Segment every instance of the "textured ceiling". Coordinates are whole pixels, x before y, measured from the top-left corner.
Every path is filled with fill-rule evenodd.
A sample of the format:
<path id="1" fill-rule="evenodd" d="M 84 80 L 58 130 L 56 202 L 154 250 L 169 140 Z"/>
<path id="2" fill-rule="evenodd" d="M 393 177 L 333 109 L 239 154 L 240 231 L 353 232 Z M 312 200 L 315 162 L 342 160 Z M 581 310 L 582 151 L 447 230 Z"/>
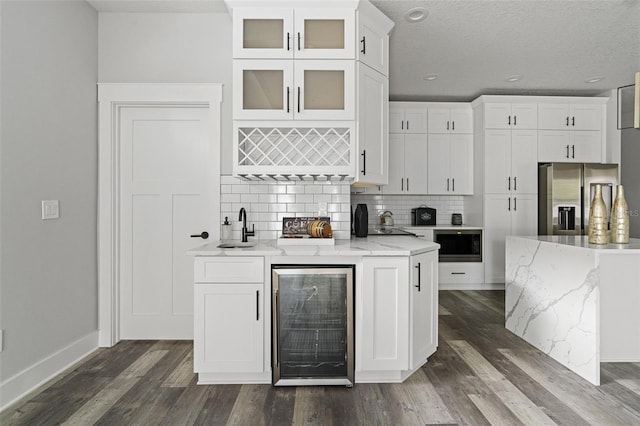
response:
<path id="1" fill-rule="evenodd" d="M 396 23 L 391 39 L 390 60 L 390 91 L 392 99 L 405 100 L 470 100 L 481 94 L 559 94 L 590 95 L 633 82 L 633 73 L 640 70 L 640 1 L 410 1 L 372 0 L 374 4 Z M 428 12 L 427 20 L 417 23 L 408 23 L 403 16 L 406 10 L 422 5 Z M 522 75 L 522 80 L 513 83 L 505 82 L 507 76 Z M 605 77 L 601 82 L 588 84 L 585 80 L 595 76 Z M 426 74 L 438 74 L 439 78 L 430 82 L 423 79 Z"/>
<path id="2" fill-rule="evenodd" d="M 640 0 L 549 0 L 543 1 L 521 0 L 476 0 L 470 1 L 454 0 L 440 1 L 370 0 L 396 23 L 391 36 L 390 61 L 390 97 L 394 100 L 468 101 L 482 94 L 592 95 L 633 83 L 633 73 L 640 70 Z M 190 12 L 210 12 L 227 13 L 221 0 L 90 0 L 99 11 Z M 427 19 L 418 23 L 408 23 L 404 18 L 405 11 L 415 7 L 424 7 L 428 13 Z M 520 81 L 509 83 L 504 80 L 511 75 L 523 75 Z M 601 82 L 588 84 L 585 80 L 597 76 L 605 77 Z M 439 74 L 433 82 L 422 79 L 426 74 Z"/>

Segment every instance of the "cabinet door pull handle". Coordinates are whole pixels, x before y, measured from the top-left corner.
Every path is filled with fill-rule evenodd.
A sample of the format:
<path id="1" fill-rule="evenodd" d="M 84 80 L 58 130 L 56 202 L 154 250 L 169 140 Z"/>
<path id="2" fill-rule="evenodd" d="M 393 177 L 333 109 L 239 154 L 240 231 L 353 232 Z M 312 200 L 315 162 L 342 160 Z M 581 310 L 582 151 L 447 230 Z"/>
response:
<path id="1" fill-rule="evenodd" d="M 363 150 L 363 153 L 361 155 L 363 158 L 363 170 L 362 168 L 361 172 L 363 176 L 366 175 L 366 150 Z"/>
<path id="2" fill-rule="evenodd" d="M 508 119 L 508 124 L 510 127 L 511 123 L 511 117 L 509 114 Z"/>
<path id="3" fill-rule="evenodd" d="M 508 189 L 510 192 L 511 188 L 511 177 L 508 177 Z"/>
<path id="4" fill-rule="evenodd" d="M 450 185 L 449 187 L 450 182 L 450 178 L 447 178 L 447 191 L 449 191 Z"/>
<path id="5" fill-rule="evenodd" d="M 575 158 L 575 145 L 572 145 L 572 158 Z"/>
<path id="6" fill-rule="evenodd" d="M 406 130 L 409 130 L 409 122 L 407 119 L 407 123 Z"/>
<path id="7" fill-rule="evenodd" d="M 278 331 L 279 327 L 279 314 L 280 316 L 279 307 L 279 290 L 275 290 L 273 294 L 274 296 L 274 305 L 275 305 L 273 313 L 273 339 L 274 343 L 278 343 L 273 345 L 274 351 L 273 350 L 274 365 L 279 365 L 278 354 L 280 346 Z"/>
<path id="8" fill-rule="evenodd" d="M 455 178 L 452 178 L 452 192 L 455 192 Z"/>
<path id="9" fill-rule="evenodd" d="M 514 191 L 518 190 L 517 189 L 517 177 L 515 177 L 513 178 L 514 184 Z"/>
<path id="10" fill-rule="evenodd" d="M 572 126 L 575 126 L 575 116 L 573 116 L 572 119 Z"/>
<path id="11" fill-rule="evenodd" d="M 566 126 L 569 126 L 569 118 L 567 115 L 566 120 Z"/>
<path id="12" fill-rule="evenodd" d="M 452 121 L 452 130 L 455 130 L 455 121 Z"/>
<path id="13" fill-rule="evenodd" d="M 301 90 L 300 86 L 298 86 L 297 91 L 297 112 L 300 113 L 301 99 Z"/>
<path id="14" fill-rule="evenodd" d="M 514 126 L 518 125 L 517 124 L 517 116 L 514 115 L 513 122 Z"/>
<path id="15" fill-rule="evenodd" d="M 514 209 L 512 210 L 517 211 L 517 197 L 514 197 Z"/>
<path id="16" fill-rule="evenodd" d="M 292 50 L 290 48 L 290 43 L 291 37 L 290 32 L 287 32 L 287 51 L 288 51 Z"/>
<path id="17" fill-rule="evenodd" d="M 291 87 L 287 86 L 287 110 L 286 108 L 287 113 L 290 113 L 290 88 Z"/>
<path id="18" fill-rule="evenodd" d="M 413 287 L 416 287 L 418 290 L 419 293 L 421 290 L 421 264 L 419 261 L 418 263 L 415 267 L 418 271 L 418 284 Z"/>
<path id="19" fill-rule="evenodd" d="M 566 158 L 570 158 L 569 155 L 569 145 L 566 145 Z"/>
<path id="20" fill-rule="evenodd" d="M 259 292 L 260 294 L 259 290 L 256 290 L 256 321 L 259 321 L 259 299 L 260 301 Z"/>
<path id="21" fill-rule="evenodd" d="M 364 54 L 366 54 L 366 38 L 367 37 L 363 36 L 361 41 L 362 45 L 361 53 Z"/>
<path id="22" fill-rule="evenodd" d="M 409 190 L 409 179 L 407 176 L 406 181 L 406 188 L 408 192 Z"/>
<path id="23" fill-rule="evenodd" d="M 511 197 L 508 197 L 508 211 L 511 211 Z"/>
<path id="24" fill-rule="evenodd" d="M 301 35 L 299 31 L 297 34 L 297 37 L 298 49 L 300 52 L 301 48 Z"/>
<path id="25" fill-rule="evenodd" d="M 401 191 L 404 191 L 404 178 L 401 178 Z"/>
<path id="26" fill-rule="evenodd" d="M 452 275 L 464 275 L 467 273 L 465 272 L 451 272 Z"/>
<path id="27" fill-rule="evenodd" d="M 401 130 L 404 130 L 404 120 L 402 120 L 401 123 Z"/>
<path id="28" fill-rule="evenodd" d="M 449 121 L 447 121 L 446 128 L 446 130 L 449 130 Z"/>

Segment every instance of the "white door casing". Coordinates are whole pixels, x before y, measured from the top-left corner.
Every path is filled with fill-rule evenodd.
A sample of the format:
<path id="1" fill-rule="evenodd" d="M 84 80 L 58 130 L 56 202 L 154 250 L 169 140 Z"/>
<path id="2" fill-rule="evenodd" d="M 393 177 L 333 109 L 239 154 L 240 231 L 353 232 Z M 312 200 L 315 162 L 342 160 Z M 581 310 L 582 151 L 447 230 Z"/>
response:
<path id="1" fill-rule="evenodd" d="M 149 195 L 152 178 L 145 183 L 147 194 L 134 201 L 123 201 L 123 189 L 131 195 L 132 186 L 120 185 L 123 174 L 122 153 L 123 143 L 127 144 L 121 131 L 126 123 L 142 111 L 156 111 L 160 115 L 183 110 L 192 112 L 190 120 L 204 112 L 200 119 L 206 134 L 204 140 L 205 152 L 209 195 L 202 196 L 210 204 L 205 215 L 180 214 L 192 210 L 186 206 L 197 198 L 187 195 L 195 193 L 193 188 L 188 189 L 181 195 L 179 190 L 168 198 L 177 199 L 176 222 L 188 226 L 197 226 L 188 233 L 210 232 L 209 241 L 219 239 L 220 117 L 220 104 L 222 100 L 222 84 L 99 84 L 99 162 L 98 249 L 99 323 L 99 346 L 111 347 L 121 339 L 121 326 L 120 322 L 122 275 L 133 276 L 131 265 L 123 265 L 121 259 L 138 244 L 138 252 L 143 254 L 142 248 L 154 248 L 151 252 L 144 255 L 147 261 L 146 272 L 153 271 L 153 266 L 160 268 L 165 260 L 150 262 L 160 248 L 146 239 L 151 237 L 175 240 L 175 244 L 170 249 L 165 246 L 167 262 L 172 263 L 171 269 L 155 275 L 169 282 L 179 280 L 175 274 L 189 274 L 189 282 L 193 282 L 192 270 L 186 271 L 183 260 L 190 261 L 185 252 L 188 247 L 203 244 L 203 239 L 185 240 L 186 235 L 173 235 L 173 231 L 184 233 L 184 228 L 157 230 L 159 234 L 165 233 L 165 237 L 156 236 L 153 227 L 167 212 L 150 218 L 150 223 L 145 224 L 138 220 L 137 231 L 124 238 L 120 230 L 136 221 L 135 214 L 128 219 L 120 215 L 124 208 L 144 211 L 141 207 L 154 208 L 152 198 L 163 198 Z M 167 304 L 171 310 L 189 317 L 192 307 L 187 300 L 188 296 L 181 295 Z M 152 126 L 146 129 L 147 133 L 167 144 L 170 138 Z M 145 167 L 138 170 L 156 174 L 161 168 L 152 166 L 147 162 Z M 187 289 L 183 276 L 180 286 L 168 286 L 169 296 L 179 288 Z M 204 215 L 209 229 L 200 229 L 202 225 L 197 223 Z M 144 142 L 135 149 L 143 148 L 138 154 L 144 154 Z M 159 160 L 165 160 L 172 155 L 166 155 Z M 137 270 L 144 275 L 145 268 Z M 166 176 L 156 180 L 166 181 Z M 173 201 L 168 206 L 173 211 Z M 150 310 L 151 303 L 144 308 Z M 192 291 L 191 285 L 187 291 Z"/>

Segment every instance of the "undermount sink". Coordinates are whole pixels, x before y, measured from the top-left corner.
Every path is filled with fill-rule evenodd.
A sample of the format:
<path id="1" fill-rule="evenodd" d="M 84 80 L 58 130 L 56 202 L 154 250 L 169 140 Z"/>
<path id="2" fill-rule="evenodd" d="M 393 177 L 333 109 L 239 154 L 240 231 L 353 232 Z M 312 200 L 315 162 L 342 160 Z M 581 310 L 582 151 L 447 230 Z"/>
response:
<path id="1" fill-rule="evenodd" d="M 222 243 L 217 246 L 219 248 L 246 248 L 253 247 L 257 244 L 254 242 L 225 242 L 227 243 Z"/>

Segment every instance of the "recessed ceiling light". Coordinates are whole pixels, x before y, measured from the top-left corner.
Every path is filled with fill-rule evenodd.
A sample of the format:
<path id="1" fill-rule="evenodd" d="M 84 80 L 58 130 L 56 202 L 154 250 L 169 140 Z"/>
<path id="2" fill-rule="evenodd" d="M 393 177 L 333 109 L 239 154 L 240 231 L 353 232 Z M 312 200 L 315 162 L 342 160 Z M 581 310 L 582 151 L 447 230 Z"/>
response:
<path id="1" fill-rule="evenodd" d="M 605 78 L 602 76 L 596 76 L 589 78 L 585 80 L 585 83 L 596 83 L 601 81 Z"/>
<path id="2" fill-rule="evenodd" d="M 411 23 L 415 23 L 420 22 L 426 19 L 428 15 L 428 11 L 422 7 L 416 7 L 407 11 L 404 15 L 405 20 Z"/>
<path id="3" fill-rule="evenodd" d="M 437 74 L 430 74 L 423 76 L 423 80 L 429 81 L 433 81 L 437 79 L 440 76 Z"/>
<path id="4" fill-rule="evenodd" d="M 513 83 L 511 82 L 516 82 L 522 79 L 524 77 L 521 75 L 513 75 L 506 78 L 505 81 L 508 82 Z"/>

